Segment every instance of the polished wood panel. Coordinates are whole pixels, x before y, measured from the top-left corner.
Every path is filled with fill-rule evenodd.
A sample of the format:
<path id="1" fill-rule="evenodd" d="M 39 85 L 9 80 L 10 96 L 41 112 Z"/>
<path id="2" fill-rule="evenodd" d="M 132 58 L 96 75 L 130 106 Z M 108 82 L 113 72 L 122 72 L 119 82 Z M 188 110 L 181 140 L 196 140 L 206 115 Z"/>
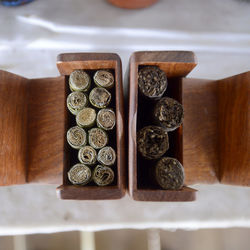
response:
<path id="1" fill-rule="evenodd" d="M 183 102 L 184 112 L 183 135 L 183 164 L 185 168 L 185 181 L 187 185 L 202 183 L 206 183 L 206 184 L 218 182 L 219 155 L 218 152 L 218 132 L 217 91 L 217 86 L 216 81 L 200 79 L 183 78 Z"/>
<path id="2" fill-rule="evenodd" d="M 161 51 L 156 52 L 135 52 L 131 57 L 129 67 L 130 71 L 129 78 L 129 117 L 128 130 L 129 150 L 128 154 L 129 162 L 129 190 L 130 194 L 135 200 L 150 201 L 191 201 L 195 199 L 195 190 L 190 188 L 185 188 L 179 191 L 162 190 L 146 181 L 146 183 L 141 179 L 146 179 L 147 174 L 145 168 L 149 167 L 149 162 L 142 162 L 137 154 L 136 139 L 137 128 L 138 122 L 137 118 L 140 111 L 140 105 L 144 105 L 147 110 L 148 103 L 145 99 L 143 104 L 138 104 L 139 97 L 138 96 L 138 67 L 145 65 L 154 65 L 160 67 L 165 72 L 168 77 L 168 88 L 166 92 L 168 96 L 176 99 L 180 102 L 182 102 L 182 78 L 186 76 L 196 65 L 194 53 L 182 51 L 178 52 L 172 51 L 167 52 Z M 183 156 L 183 139 L 182 126 L 171 134 L 172 139 L 170 142 L 171 156 L 176 157 L 181 163 Z M 144 164 L 144 169 L 140 166 Z"/>
<path id="3" fill-rule="evenodd" d="M 29 183 L 40 182 L 38 183 L 61 184 L 62 182 L 63 161 L 64 157 L 64 147 L 65 121 L 65 113 L 66 105 L 64 77 L 36 79 L 29 80 L 28 85 L 29 98 L 28 99 L 28 175 L 27 173 Z"/>
<path id="4" fill-rule="evenodd" d="M 219 124 L 218 129 L 220 165 L 219 170 L 219 174 L 220 182 L 226 184 L 246 186 L 250 186 L 250 72 L 246 72 L 232 77 L 221 80 L 217 82 L 218 90 L 218 108 Z"/>
<path id="5" fill-rule="evenodd" d="M 27 79 L 17 75 L 4 71 L 0 71 L 0 186 L 22 184 L 26 182 L 26 173 L 27 151 L 27 93 Z"/>

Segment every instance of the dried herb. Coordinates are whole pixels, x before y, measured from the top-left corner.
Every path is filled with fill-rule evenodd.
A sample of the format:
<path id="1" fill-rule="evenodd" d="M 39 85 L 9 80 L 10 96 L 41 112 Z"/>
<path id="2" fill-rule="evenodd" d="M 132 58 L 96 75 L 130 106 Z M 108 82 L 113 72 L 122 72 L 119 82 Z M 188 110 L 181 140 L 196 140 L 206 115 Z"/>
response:
<path id="1" fill-rule="evenodd" d="M 77 91 L 75 91 L 68 95 L 67 100 L 67 106 L 69 110 L 73 115 L 77 115 L 79 111 L 83 109 L 87 104 L 87 98 L 85 94 L 81 92 Z"/>
<path id="2" fill-rule="evenodd" d="M 91 80 L 88 74 L 83 70 L 75 70 L 70 74 L 69 81 L 69 85 L 71 90 L 74 91 L 81 91 L 85 92 L 89 89 L 91 84 Z"/>
<path id="3" fill-rule="evenodd" d="M 83 108 L 77 115 L 76 118 L 76 122 L 78 126 L 86 128 L 92 127 L 95 123 L 96 119 L 96 113 L 95 109 L 88 107 L 87 108 Z"/>
<path id="4" fill-rule="evenodd" d="M 104 186 L 109 185 L 113 182 L 114 178 L 114 173 L 112 169 L 106 166 L 98 165 L 97 165 L 94 170 L 93 173 L 93 181 L 99 186 Z"/>
<path id="5" fill-rule="evenodd" d="M 164 71 L 163 71 L 159 68 L 155 66 L 148 66 L 140 69 L 138 75 L 138 81 L 139 89 L 144 96 L 151 98 L 159 98 L 163 95 L 167 88 L 167 77 Z"/>
<path id="6" fill-rule="evenodd" d="M 116 121 L 116 117 L 114 111 L 110 109 L 102 109 L 98 112 L 96 122 L 97 120 L 97 126 L 105 130 L 112 130 L 114 128 Z"/>
<path id="7" fill-rule="evenodd" d="M 99 150 L 98 154 L 97 159 L 100 163 L 107 166 L 111 166 L 114 165 L 114 164 L 116 160 L 116 155 L 115 151 L 112 147 L 108 146 L 105 147 Z"/>
<path id="8" fill-rule="evenodd" d="M 78 163 L 71 168 L 68 173 L 68 178 L 71 183 L 75 185 L 86 185 L 91 179 L 91 172 L 90 168 L 83 164 Z"/>
<path id="9" fill-rule="evenodd" d="M 158 123 L 166 128 L 167 131 L 172 131 L 179 127 L 182 124 L 184 115 L 183 108 L 183 107 L 180 103 L 173 99 L 168 97 L 162 97 L 157 103 L 154 110 L 154 117 Z"/>
<path id="10" fill-rule="evenodd" d="M 148 159 L 155 159 L 159 158 L 168 150 L 169 146 L 168 134 L 167 133 L 162 127 L 154 126 L 149 126 L 142 128 L 137 134 L 137 144 L 138 150 L 141 154 L 143 156 Z"/>
<path id="11" fill-rule="evenodd" d="M 93 79 L 94 79 L 95 84 L 100 87 L 108 88 L 112 88 L 114 85 L 114 78 L 112 73 L 106 70 L 98 70 L 94 75 Z"/>
<path id="12" fill-rule="evenodd" d="M 78 158 L 81 163 L 88 165 L 92 165 L 96 163 L 97 155 L 96 151 L 93 147 L 89 146 L 85 146 L 81 148 L 80 149 L 78 152 Z"/>
<path id="13" fill-rule="evenodd" d="M 177 190 L 182 188 L 183 187 L 184 179 L 184 171 L 183 167 L 180 162 L 176 159 L 168 157 L 162 157 L 157 163 L 155 169 L 155 177 L 158 184 L 164 189 Z"/>
<path id="14" fill-rule="evenodd" d="M 75 126 L 71 128 L 67 131 L 67 141 L 72 148 L 78 149 L 83 146 L 86 145 L 87 141 L 87 137 L 86 133 L 84 129 L 77 126 Z"/>
<path id="15" fill-rule="evenodd" d="M 107 133 L 103 130 L 99 128 L 93 128 L 89 130 L 88 135 L 88 139 L 89 143 L 93 148 L 98 149 L 102 148 L 106 146 L 108 142 L 108 137 Z"/>
<path id="16" fill-rule="evenodd" d="M 97 108 L 106 108 L 109 104 L 111 100 L 111 93 L 109 91 L 104 88 L 100 87 L 95 87 L 97 88 L 92 89 L 89 95 L 89 100 L 92 105 Z"/>

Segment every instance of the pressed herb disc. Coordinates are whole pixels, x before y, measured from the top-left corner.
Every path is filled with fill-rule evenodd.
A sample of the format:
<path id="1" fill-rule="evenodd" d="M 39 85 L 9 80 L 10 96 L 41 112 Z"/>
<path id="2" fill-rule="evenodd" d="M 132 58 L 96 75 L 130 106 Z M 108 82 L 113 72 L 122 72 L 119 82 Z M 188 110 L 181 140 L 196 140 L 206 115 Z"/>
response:
<path id="1" fill-rule="evenodd" d="M 140 69 L 138 75 L 138 81 L 139 89 L 144 96 L 151 98 L 159 98 L 163 95 L 167 88 L 167 77 L 164 71 L 163 71 L 159 68 L 155 66 L 148 66 Z"/>
<path id="2" fill-rule="evenodd" d="M 155 159 L 159 158 L 168 150 L 169 146 L 168 134 L 167 133 L 162 127 L 154 126 L 149 126 L 142 128 L 137 134 L 137 146 L 139 151 L 142 155 L 144 157 L 148 159 Z"/>
<path id="3" fill-rule="evenodd" d="M 165 127 L 167 131 L 172 131 L 179 127 L 182 123 L 184 115 L 183 108 L 183 106 L 177 101 L 171 98 L 167 97 L 162 97 L 157 103 L 154 110 L 154 116 L 157 121 L 163 126 Z"/>
<path id="4" fill-rule="evenodd" d="M 162 157 L 157 163 L 155 169 L 155 177 L 158 184 L 164 189 L 177 190 L 182 188 L 184 181 L 184 171 L 183 167 L 180 162 L 176 159 L 168 157 Z"/>

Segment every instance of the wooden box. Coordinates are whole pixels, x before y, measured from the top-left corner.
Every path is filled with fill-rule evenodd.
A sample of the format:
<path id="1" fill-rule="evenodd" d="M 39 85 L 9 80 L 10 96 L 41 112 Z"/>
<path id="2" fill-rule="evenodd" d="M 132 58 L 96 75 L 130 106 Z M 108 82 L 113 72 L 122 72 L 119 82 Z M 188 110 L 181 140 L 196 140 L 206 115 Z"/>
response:
<path id="1" fill-rule="evenodd" d="M 0 71 L 0 112 L 4 117 L 0 123 L 1 130 L 0 137 L 1 141 L 0 146 L 1 153 L 0 158 L 0 185 L 13 185 L 31 183 L 62 184 L 57 190 L 59 197 L 63 199 L 94 200 L 99 199 L 116 199 L 120 198 L 125 194 L 126 186 L 126 175 L 127 173 L 125 160 L 124 115 L 121 61 L 118 55 L 110 53 L 73 53 L 71 54 L 63 54 L 58 56 L 58 68 L 62 76 L 56 77 L 36 79 L 29 79 L 4 71 Z M 77 187 L 70 184 L 67 179 L 67 172 L 70 167 L 69 164 L 70 155 L 68 146 L 66 142 L 66 132 L 69 127 L 69 113 L 66 106 L 66 99 L 68 92 L 68 76 L 72 70 L 80 68 L 88 70 L 94 70 L 107 68 L 113 70 L 116 82 L 113 94 L 116 96 L 114 103 L 116 114 L 116 132 L 113 137 L 113 142 L 116 146 L 117 158 L 116 176 L 115 185 L 104 187 L 91 186 Z"/>
<path id="2" fill-rule="evenodd" d="M 192 52 L 170 52 L 162 51 L 160 52 L 135 52 L 131 57 L 129 66 L 130 70 L 129 79 L 130 77 L 129 88 L 129 141 L 129 188 L 130 194 L 135 200 L 146 201 L 193 201 L 195 198 L 195 190 L 184 186 L 181 190 L 173 191 L 160 189 L 158 186 L 153 184 L 150 179 L 149 167 L 149 161 L 144 160 L 137 152 L 136 141 L 136 132 L 144 126 L 143 122 L 148 114 L 151 104 L 146 99 L 142 99 L 138 93 L 138 70 L 142 67 L 152 65 L 157 66 L 165 72 L 168 78 L 168 88 L 164 95 L 165 96 L 171 97 L 182 103 L 182 80 L 196 65 L 194 55 Z M 182 126 L 174 131 L 169 133 L 169 141 L 170 147 L 165 155 L 176 158 L 182 163 L 183 161 L 183 129 Z"/>
<path id="3" fill-rule="evenodd" d="M 100 199 L 120 199 L 125 193 L 125 183 L 126 179 L 125 158 L 124 123 L 123 85 L 122 84 L 122 74 L 121 61 L 118 55 L 110 53 L 105 54 L 103 53 L 81 53 L 79 54 L 70 53 L 66 54 L 59 54 L 57 62 L 57 66 L 61 75 L 65 76 L 65 80 L 63 84 L 65 84 L 65 117 L 64 150 L 63 179 L 63 185 L 57 188 L 58 195 L 62 199 L 95 200 Z M 79 186 L 73 185 L 68 181 L 67 173 L 74 164 L 78 163 L 77 156 L 77 150 L 73 150 L 68 144 L 66 140 L 66 132 L 70 127 L 75 126 L 75 120 L 66 107 L 66 97 L 70 92 L 68 85 L 68 80 L 70 73 L 77 69 L 83 69 L 91 75 L 98 69 L 108 69 L 113 72 L 115 79 L 115 87 L 112 93 L 112 107 L 116 113 L 116 124 L 115 133 L 110 140 L 111 146 L 116 149 L 117 157 L 116 164 L 113 168 L 116 177 L 113 185 L 102 187 L 96 186 L 89 184 L 85 186 Z"/>
<path id="4" fill-rule="evenodd" d="M 0 70 L 0 138 L 0 186 L 16 185 L 28 183 L 41 183 L 62 185 L 58 188 L 58 195 L 63 199 L 117 199 L 125 195 L 127 170 L 124 152 L 126 148 L 124 137 L 126 130 L 123 122 L 124 118 L 121 62 L 119 56 L 108 53 L 104 54 L 86 53 L 80 54 L 75 53 L 59 55 L 58 66 L 61 76 L 48 78 L 30 79 L 8 72 Z M 184 78 L 196 65 L 193 52 L 137 52 L 132 55 L 130 62 L 130 97 L 128 130 L 129 134 L 129 190 L 134 199 L 149 201 L 190 201 L 195 199 L 195 190 L 186 187 L 179 191 L 169 191 L 161 190 L 152 185 L 145 185 L 140 178 L 140 166 L 137 161 L 136 137 L 138 110 L 138 87 L 137 78 L 138 68 L 144 65 L 157 65 L 166 72 L 169 78 L 168 93 L 184 104 L 184 122 L 182 127 L 175 132 L 171 132 L 170 144 L 170 153 L 182 162 L 185 170 L 185 185 L 222 183 L 229 185 L 250 186 L 250 121 L 249 96 L 250 84 L 250 71 L 223 79 L 217 80 Z M 83 68 L 91 71 L 101 68 L 110 68 L 115 72 L 116 84 L 115 93 L 116 97 L 115 101 L 117 118 L 116 136 L 117 154 L 117 179 L 114 186 L 102 188 L 93 186 L 75 187 L 69 184 L 66 175 L 69 165 L 69 156 L 65 136 L 69 123 L 69 113 L 66 108 L 66 98 L 68 89 L 67 78 L 71 71 L 77 68 Z"/>

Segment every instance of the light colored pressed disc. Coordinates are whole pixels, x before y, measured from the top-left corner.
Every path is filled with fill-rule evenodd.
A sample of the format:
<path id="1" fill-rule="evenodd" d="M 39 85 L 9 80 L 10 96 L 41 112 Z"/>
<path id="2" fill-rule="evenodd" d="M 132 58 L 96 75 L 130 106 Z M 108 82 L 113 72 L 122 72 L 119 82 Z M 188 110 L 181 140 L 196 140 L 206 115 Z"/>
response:
<path id="1" fill-rule="evenodd" d="M 76 118 L 76 122 L 78 126 L 83 127 L 90 127 L 94 125 L 96 118 L 96 112 L 93 108 L 85 107 L 87 108 L 83 108 L 77 115 Z"/>
<path id="2" fill-rule="evenodd" d="M 112 73 L 106 70 L 98 70 L 94 75 L 94 81 L 96 84 L 98 86 L 106 88 L 110 88 L 113 87 L 114 83 L 114 77 Z"/>
<path id="3" fill-rule="evenodd" d="M 114 128 L 116 121 L 116 117 L 114 111 L 110 109 L 102 109 L 98 112 L 97 117 L 97 123 L 98 127 L 99 127 L 105 130 L 112 130 Z"/>
<path id="4" fill-rule="evenodd" d="M 109 104 L 111 100 L 111 93 L 107 90 L 105 88 L 99 87 L 95 87 L 97 88 L 92 89 L 89 95 L 89 100 L 91 104 L 95 107 L 100 108 L 106 108 Z"/>
<path id="5" fill-rule="evenodd" d="M 86 185 L 91 179 L 91 171 L 89 167 L 83 164 L 78 163 L 71 168 L 68 173 L 68 178 L 71 183 L 75 185 Z"/>
<path id="6" fill-rule="evenodd" d="M 68 95 L 67 100 L 67 106 L 70 112 L 75 115 L 86 106 L 87 102 L 87 98 L 85 94 L 81 92 L 77 91 L 75 91 Z"/>
<path id="7" fill-rule="evenodd" d="M 77 126 L 75 126 L 71 128 L 67 131 L 67 140 L 70 146 L 76 149 L 78 149 L 83 146 L 86 145 L 87 139 L 87 135 L 84 129 Z"/>
<path id="8" fill-rule="evenodd" d="M 114 173 L 112 169 L 108 167 L 100 165 L 97 165 L 93 172 L 93 181 L 99 186 L 105 186 L 109 185 L 113 182 L 114 178 Z"/>
<path id="9" fill-rule="evenodd" d="M 103 148 L 98 152 L 97 160 L 102 164 L 108 166 L 110 166 L 114 164 L 116 160 L 116 154 L 115 150 L 111 147 L 109 146 L 107 146 Z"/>
<path id="10" fill-rule="evenodd" d="M 84 164 L 89 165 L 95 164 L 97 156 L 96 150 L 93 147 L 89 146 L 85 146 L 79 150 L 78 154 L 78 158 L 80 162 Z"/>
<path id="11" fill-rule="evenodd" d="M 108 142 L 108 138 L 107 133 L 103 130 L 99 128 L 92 128 L 88 133 L 88 139 L 89 143 L 93 148 L 98 149 L 102 148 L 106 146 Z"/>
<path id="12" fill-rule="evenodd" d="M 75 70 L 70 74 L 69 81 L 69 85 L 71 90 L 74 91 L 81 91 L 85 92 L 88 91 L 89 88 L 91 83 L 91 80 L 88 74 L 83 70 Z"/>

